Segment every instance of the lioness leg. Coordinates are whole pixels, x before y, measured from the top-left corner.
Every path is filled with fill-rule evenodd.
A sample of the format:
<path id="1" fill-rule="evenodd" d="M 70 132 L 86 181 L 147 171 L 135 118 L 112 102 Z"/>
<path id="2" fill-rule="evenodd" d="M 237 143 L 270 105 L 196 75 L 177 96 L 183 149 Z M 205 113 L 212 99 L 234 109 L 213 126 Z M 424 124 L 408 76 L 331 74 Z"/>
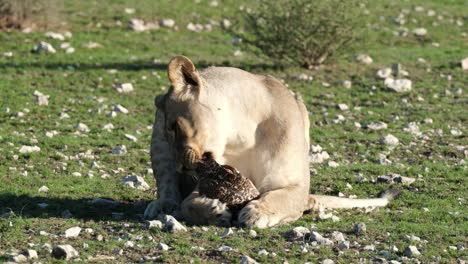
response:
<path id="1" fill-rule="evenodd" d="M 189 195 L 182 203 L 181 208 L 182 214 L 185 220 L 191 224 L 202 225 L 216 225 L 229 226 L 231 222 L 231 214 L 225 204 L 216 199 L 211 199 L 206 197 L 200 196 L 197 190 Z"/>
<path id="2" fill-rule="evenodd" d="M 164 115 L 161 110 L 157 110 L 153 131 L 151 143 L 151 159 L 153 171 L 157 186 L 157 199 L 148 205 L 144 213 L 144 217 L 147 219 L 155 219 L 160 213 L 169 214 L 175 214 L 179 208 L 181 200 L 181 196 L 178 184 L 180 179 L 178 174 L 176 171 L 176 163 L 174 159 L 173 151 L 166 138 L 164 132 Z"/>
<path id="3" fill-rule="evenodd" d="M 296 220 L 301 217 L 307 204 L 308 198 L 307 190 L 303 187 L 299 186 L 291 186 L 284 188 L 275 190 L 264 193 L 258 200 L 254 200 L 248 203 L 241 211 L 238 219 L 239 223 L 250 227 L 267 228 L 276 225 L 280 223 L 284 223 Z"/>

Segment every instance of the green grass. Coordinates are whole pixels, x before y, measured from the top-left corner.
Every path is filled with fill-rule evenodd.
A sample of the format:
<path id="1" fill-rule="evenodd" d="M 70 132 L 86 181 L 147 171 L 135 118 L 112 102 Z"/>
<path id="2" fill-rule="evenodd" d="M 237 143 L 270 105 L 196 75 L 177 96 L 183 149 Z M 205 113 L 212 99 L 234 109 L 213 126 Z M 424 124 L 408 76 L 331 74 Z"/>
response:
<path id="1" fill-rule="evenodd" d="M 15 55 L 10 58 L 0 56 L 0 124 L 0 214 L 13 210 L 14 214 L 8 218 L 0 218 L 0 261 L 7 261 L 11 253 L 31 248 L 38 250 L 40 262 L 59 262 L 41 249 L 40 243 L 74 245 L 83 260 L 95 255 L 112 255 L 117 259 L 109 262 L 136 262 L 144 256 L 159 256 L 161 261 L 169 263 L 196 263 L 239 262 L 241 255 L 247 255 L 263 263 L 302 263 L 308 261 L 316 263 L 328 258 L 338 263 L 358 263 L 360 258 L 372 259 L 378 257 L 393 244 L 401 250 L 393 258 L 402 258 L 405 247 L 411 244 L 417 245 L 423 255 L 418 258 L 424 263 L 456 263 L 458 258 L 467 260 L 465 251 L 449 250 L 448 246 L 467 245 L 466 178 L 466 157 L 455 146 L 466 146 L 467 91 L 468 77 L 456 63 L 468 56 L 466 30 L 466 2 L 453 0 L 409 1 L 369 1 L 368 6 L 371 23 L 369 27 L 370 42 L 358 51 L 370 55 L 375 63 L 366 66 L 357 64 L 350 53 L 311 73 L 295 67 L 279 70 L 265 66 L 265 60 L 247 52 L 236 58 L 232 53 L 241 47 L 231 44 L 231 37 L 215 26 L 212 32 L 193 33 L 185 29 L 188 22 L 205 23 L 231 16 L 242 5 L 237 1 L 219 1 L 219 7 L 209 6 L 209 1 L 139 1 L 67 1 L 64 12 L 68 22 L 60 27 L 73 32 L 73 37 L 68 40 L 77 52 L 68 55 L 58 47 L 61 41 L 49 39 L 41 32 L 26 34 L 15 31 L 0 33 L 0 54 L 11 50 Z M 406 192 L 387 208 L 367 213 L 360 210 L 346 210 L 335 212 L 341 221 L 317 220 L 314 214 L 306 215 L 297 222 L 266 230 L 257 230 L 259 236 L 251 238 L 247 231 L 221 240 L 222 228 L 210 226 L 208 232 L 195 227 L 180 235 L 145 229 L 137 214 L 143 213 L 132 203 L 154 199 L 154 192 L 130 189 L 121 185 L 121 177 L 131 173 L 143 176 L 154 187 L 154 179 L 145 172 L 149 167 L 149 145 L 154 112 L 154 97 L 168 87 L 165 70 L 168 60 L 176 54 L 188 55 L 200 67 L 212 65 L 231 65 L 259 73 L 268 73 L 285 80 L 290 88 L 301 93 L 310 112 L 312 144 L 322 146 L 340 166 L 335 168 L 315 164 L 318 175 L 311 178 L 311 192 L 334 195 L 340 192 L 365 197 L 374 196 L 389 186 L 372 182 L 377 176 L 387 173 L 398 173 L 418 180 L 410 186 L 402 186 Z M 298 225 L 309 227 L 315 224 L 315 230 L 327 237 L 334 231 L 343 231 L 349 241 L 356 241 L 362 246 L 375 243 L 376 251 L 363 251 L 352 248 L 339 254 L 336 247 L 309 248 L 309 253 L 302 255 L 300 247 L 304 242 L 288 242 L 283 237 L 283 232 Z M 413 80 L 413 90 L 405 94 L 396 94 L 385 89 L 382 81 L 374 78 L 375 70 L 400 62 Z M 125 24 L 133 17 L 154 21 L 165 18 L 174 18 L 179 30 L 163 29 L 140 33 L 128 31 Z M 411 30 L 418 27 L 425 27 L 429 33 L 423 38 L 393 36 L 392 31 L 399 29 L 390 20 L 403 9 L 412 10 L 404 26 Z M 95 230 L 93 234 L 82 233 L 77 239 L 39 235 L 40 230 L 56 235 L 75 225 Z M 91 205 L 87 201 L 97 197 L 105 197 L 121 201 L 121 205 L 115 208 L 104 208 Z M 31 49 L 41 40 L 51 43 L 57 50 L 57 54 L 32 54 Z M 367 123 L 377 121 L 388 122 L 388 130 L 375 131 L 358 128 L 353 123 Z M 392 150 L 378 143 L 379 138 L 389 133 L 399 138 L 401 144 Z M 121 104 L 130 110 L 129 114 L 119 114 L 114 119 L 105 115 L 113 104 Z M 410 122 L 417 122 L 426 139 L 422 139 L 402 130 Z M 118 94 L 113 87 L 124 82 L 132 82 L 136 90 L 130 94 Z M 34 103 L 34 89 L 50 96 L 48 106 L 39 106 Z M 144 236 L 134 242 L 142 247 L 124 248 L 125 233 Z M 360 237 L 351 232 L 355 222 L 366 222 L 368 232 Z M 39 145 L 40 153 L 20 154 L 18 150 L 22 145 Z M 128 154 L 118 156 L 109 153 L 116 145 L 127 145 Z M 74 126 L 80 122 L 87 124 L 91 131 L 76 136 Z M 394 163 L 388 166 L 374 164 L 381 152 Z M 73 157 L 91 150 L 94 158 L 64 159 L 60 153 Z M 315 76 L 312 82 L 299 81 L 293 78 L 303 72 Z M 423 242 L 409 242 L 403 237 L 409 233 L 420 237 Z M 166 252 L 155 249 L 158 242 L 165 242 L 172 248 Z M 103 48 L 87 49 L 82 46 L 91 41 L 100 43 Z M 337 114 L 345 115 L 345 124 L 331 123 Z M 85 174 L 93 170 L 94 178 L 72 176 L 73 171 Z M 234 251 L 219 253 L 216 249 L 223 245 L 233 246 Z M 113 220 L 111 212 L 125 212 L 124 220 Z M 112 132 L 101 131 L 101 126 L 111 122 L 115 127 Z M 347 113 L 337 109 L 337 103 L 345 103 L 351 108 Z M 350 90 L 339 85 L 341 80 L 351 80 L 353 84 Z M 75 218 L 61 218 L 61 211 L 69 209 Z M 56 130 L 60 133 L 52 138 L 44 137 L 45 131 Z M 139 140 L 133 143 L 124 138 L 124 134 L 134 134 Z M 259 249 L 265 249 L 276 256 L 258 256 Z M 124 13 L 125 6 L 137 8 L 134 15 Z M 359 173 L 370 181 L 363 183 L 355 182 Z M 108 106 L 101 113 L 93 114 L 101 103 Z M 412 11 L 416 4 L 425 7 L 425 12 Z M 450 129 L 462 130 L 462 136 L 451 135 Z M 92 161 L 98 161 L 102 168 L 90 169 Z M 123 247 L 124 255 L 113 255 L 112 251 Z M 438 14 L 434 18 L 425 15 L 430 8 Z M 51 189 L 46 193 L 37 191 L 43 184 Z M 193 251 L 190 246 L 203 246 L 206 251 Z M 58 119 L 61 112 L 69 114 L 71 119 Z M 448 19 L 461 20 L 465 26 L 458 26 Z M 462 95 L 445 92 L 462 88 Z M 44 210 L 36 205 L 42 202 L 50 204 Z M 426 118 L 432 118 L 434 123 L 420 123 Z M 26 113 L 24 117 L 13 117 L 18 112 Z M 424 58 L 428 63 L 418 63 L 417 58 Z M 109 74 L 108 69 L 118 69 L 116 74 Z M 105 242 L 95 240 L 100 233 Z M 329 82 L 331 87 L 323 87 L 322 82 Z M 102 174 L 110 174 L 108 179 L 101 179 Z M 352 191 L 346 188 L 346 182 L 353 186 Z M 68 163 L 63 171 L 60 162 Z M 432 42 L 440 43 L 440 47 L 433 47 Z M 114 173 L 119 167 L 125 171 Z M 106 98 L 102 103 L 97 98 Z"/>

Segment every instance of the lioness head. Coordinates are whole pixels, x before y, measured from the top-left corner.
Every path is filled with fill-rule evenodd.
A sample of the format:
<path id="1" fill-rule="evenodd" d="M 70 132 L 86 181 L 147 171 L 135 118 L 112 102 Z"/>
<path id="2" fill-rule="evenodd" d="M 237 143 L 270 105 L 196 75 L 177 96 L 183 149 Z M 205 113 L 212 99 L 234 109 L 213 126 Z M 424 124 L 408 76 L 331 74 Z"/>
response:
<path id="1" fill-rule="evenodd" d="M 220 141 L 216 139 L 217 123 L 217 119 L 216 112 L 211 109 L 211 104 L 208 102 L 207 97 L 203 92 L 205 82 L 201 77 L 191 60 L 183 56 L 177 56 L 171 60 L 168 66 L 168 76 L 171 83 L 171 88 L 167 94 L 158 96 L 155 103 L 158 108 L 162 109 L 165 115 L 165 128 L 166 136 L 173 145 L 175 150 L 176 160 L 188 168 L 194 169 L 197 162 L 201 160 L 204 152 L 217 152 L 218 147 L 216 142 Z"/>

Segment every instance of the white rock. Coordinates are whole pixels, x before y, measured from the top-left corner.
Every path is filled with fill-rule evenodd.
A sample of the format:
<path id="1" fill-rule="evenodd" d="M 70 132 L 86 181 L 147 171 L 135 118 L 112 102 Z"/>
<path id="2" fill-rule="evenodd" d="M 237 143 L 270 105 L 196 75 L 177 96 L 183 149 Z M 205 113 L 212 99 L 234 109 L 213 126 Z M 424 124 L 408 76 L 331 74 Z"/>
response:
<path id="1" fill-rule="evenodd" d="M 338 247 L 343 250 L 344 249 L 349 249 L 350 247 L 350 242 L 348 241 L 344 241 L 340 243 Z"/>
<path id="2" fill-rule="evenodd" d="M 338 241 L 345 241 L 345 237 L 344 237 L 343 233 L 342 233 L 338 231 L 334 231 L 331 235 L 333 240 Z"/>
<path id="3" fill-rule="evenodd" d="M 414 135 L 419 136 L 417 135 L 421 135 L 418 124 L 415 122 L 411 122 L 407 124 L 403 130 L 403 131 L 408 132 L 409 132 Z"/>
<path id="4" fill-rule="evenodd" d="M 146 224 L 147 228 L 150 229 L 152 228 L 161 229 L 163 228 L 163 223 L 161 221 L 157 220 L 150 220 L 152 221 L 147 221 Z"/>
<path id="5" fill-rule="evenodd" d="M 176 22 L 172 19 L 163 19 L 160 23 L 160 25 L 166 27 L 170 28 L 174 27 L 175 23 Z"/>
<path id="6" fill-rule="evenodd" d="M 52 256 L 58 259 L 69 259 L 74 258 L 79 256 L 79 253 L 70 245 L 58 245 L 54 247 L 52 251 Z"/>
<path id="7" fill-rule="evenodd" d="M 340 165 L 336 162 L 334 161 L 330 161 L 326 164 L 330 167 L 332 168 L 336 168 Z"/>
<path id="8" fill-rule="evenodd" d="M 231 230 L 233 229 L 229 227 L 225 229 L 221 236 L 221 238 L 225 238 L 234 234 L 233 230 Z"/>
<path id="9" fill-rule="evenodd" d="M 13 52 L 4 52 L 3 55 L 5 57 L 12 57 L 13 56 Z"/>
<path id="10" fill-rule="evenodd" d="M 326 259 L 322 261 L 321 264 L 334 264 L 336 263 L 332 260 L 330 259 Z"/>
<path id="11" fill-rule="evenodd" d="M 387 129 L 388 125 L 386 123 L 382 122 L 373 122 L 371 123 L 365 124 L 365 127 L 372 130 L 378 130 Z"/>
<path id="12" fill-rule="evenodd" d="M 116 88 L 117 92 L 122 93 L 129 93 L 135 90 L 134 89 L 134 88 L 132 84 L 130 83 L 123 83 L 119 85 Z"/>
<path id="13" fill-rule="evenodd" d="M 313 80 L 313 76 L 310 76 L 304 73 L 301 73 L 298 77 L 297 75 L 297 79 L 300 80 L 307 81 L 311 81 Z"/>
<path id="14" fill-rule="evenodd" d="M 231 20 L 226 19 L 222 19 L 221 22 L 221 26 L 224 28 L 228 28 L 233 24 L 229 21 Z"/>
<path id="15" fill-rule="evenodd" d="M 339 109 L 344 111 L 349 110 L 349 109 L 348 105 L 344 104 L 338 104 L 338 107 Z"/>
<path id="16" fill-rule="evenodd" d="M 74 127 L 78 129 L 78 131 L 85 133 L 89 132 L 90 130 L 86 124 L 82 123 L 79 123 Z"/>
<path id="17" fill-rule="evenodd" d="M 136 10 L 133 8 L 124 8 L 124 12 L 128 14 L 134 14 Z"/>
<path id="18" fill-rule="evenodd" d="M 37 53 L 41 52 L 52 53 L 56 53 L 56 51 L 52 45 L 46 42 L 42 42 L 42 40 L 34 49 L 33 51 Z"/>
<path id="19" fill-rule="evenodd" d="M 33 250 L 29 249 L 25 251 L 24 254 L 29 260 L 38 258 L 38 255 L 36 250 Z"/>
<path id="20" fill-rule="evenodd" d="M 66 230 L 65 231 L 63 235 L 65 237 L 78 237 L 79 233 L 80 235 L 81 229 L 81 228 L 77 226 L 73 227 L 72 227 Z"/>
<path id="21" fill-rule="evenodd" d="M 411 258 L 416 257 L 421 255 L 421 254 L 418 249 L 414 246 L 409 246 L 405 249 L 404 253 L 406 256 Z"/>
<path id="22" fill-rule="evenodd" d="M 321 146 L 317 145 L 311 145 L 310 150 L 311 152 L 316 153 L 321 152 L 323 150 Z"/>
<path id="23" fill-rule="evenodd" d="M 115 105 L 114 104 L 113 109 L 114 111 L 119 112 L 126 114 L 130 112 L 126 109 L 126 108 L 119 104 Z"/>
<path id="24" fill-rule="evenodd" d="M 368 245 L 364 246 L 363 250 L 375 251 L 375 245 L 371 244 L 372 245 Z"/>
<path id="25" fill-rule="evenodd" d="M 395 253 L 396 253 L 400 250 L 394 245 L 393 245 L 389 247 L 389 251 Z"/>
<path id="26" fill-rule="evenodd" d="M 42 93 L 36 90 L 35 89 L 34 94 L 36 100 L 36 104 L 39 105 L 43 105 L 47 106 L 48 105 L 48 101 L 49 95 L 42 94 Z"/>
<path id="27" fill-rule="evenodd" d="M 22 146 L 19 150 L 20 153 L 26 153 L 39 152 L 41 150 L 40 147 L 36 146 Z"/>
<path id="28" fill-rule="evenodd" d="M 137 32 L 142 32 L 148 29 L 146 28 L 144 20 L 138 19 L 133 18 L 135 19 L 130 19 L 129 24 L 129 29 L 130 29 Z"/>
<path id="29" fill-rule="evenodd" d="M 360 54 L 356 56 L 356 60 L 359 62 L 366 64 L 370 64 L 374 61 L 373 60 L 369 55 L 364 54 Z"/>
<path id="30" fill-rule="evenodd" d="M 288 240 L 292 241 L 293 240 L 302 240 L 306 234 L 310 234 L 310 230 L 309 229 L 305 227 L 300 226 L 289 230 L 284 233 L 284 237 Z"/>
<path id="31" fill-rule="evenodd" d="M 354 226 L 354 232 L 357 234 L 362 234 L 366 232 L 366 227 L 365 223 L 356 223 Z"/>
<path id="32" fill-rule="evenodd" d="M 134 242 L 132 241 L 126 241 L 124 244 L 125 247 L 134 247 Z"/>
<path id="33" fill-rule="evenodd" d="M 157 248 L 158 250 L 167 251 L 169 250 L 169 246 L 166 244 L 162 243 L 158 243 Z"/>
<path id="34" fill-rule="evenodd" d="M 231 247 L 227 246 L 222 246 L 220 247 L 216 250 L 224 252 L 228 252 L 233 250 Z"/>
<path id="35" fill-rule="evenodd" d="M 150 187 L 145 181 L 142 177 L 134 175 L 127 175 L 122 178 L 123 184 L 127 186 L 135 188 L 141 190 L 148 190 Z M 128 184 L 131 183 L 133 184 Z"/>
<path id="36" fill-rule="evenodd" d="M 75 52 L 75 48 L 71 47 L 68 47 L 65 51 L 66 54 L 71 54 Z"/>
<path id="37" fill-rule="evenodd" d="M 79 172 L 74 172 L 73 171 L 72 176 L 78 177 L 81 177 L 83 175 Z"/>
<path id="38" fill-rule="evenodd" d="M 255 230 L 251 229 L 250 231 L 249 229 L 249 235 L 251 238 L 255 238 L 257 236 L 257 232 Z"/>
<path id="39" fill-rule="evenodd" d="M 123 135 L 129 140 L 133 142 L 137 142 L 137 138 L 135 136 L 128 134 Z"/>
<path id="40" fill-rule="evenodd" d="M 115 129 L 114 128 L 113 124 L 109 123 L 107 124 L 106 124 L 102 126 L 102 130 L 106 130 L 110 132 L 111 131 L 113 130 L 111 129 Z"/>
<path id="41" fill-rule="evenodd" d="M 268 251 L 264 249 L 261 249 L 256 253 L 261 256 L 262 255 L 266 256 L 270 254 L 269 253 Z"/>
<path id="42" fill-rule="evenodd" d="M 352 82 L 348 80 L 345 80 L 341 82 L 343 86 L 344 87 L 348 89 L 350 89 L 352 85 Z"/>
<path id="43" fill-rule="evenodd" d="M 384 82 L 385 86 L 390 89 L 394 91 L 399 93 L 402 92 L 408 92 L 412 90 L 412 81 L 408 79 L 400 79 L 386 78 Z"/>
<path id="44" fill-rule="evenodd" d="M 383 68 L 381 69 L 376 72 L 376 76 L 379 78 L 384 79 L 389 78 L 391 76 L 392 72 L 391 68 Z"/>
<path id="45" fill-rule="evenodd" d="M 462 71 L 463 70 L 468 70 L 468 57 L 464 58 L 461 62 Z"/>
<path id="46" fill-rule="evenodd" d="M 257 264 L 258 262 L 248 256 L 242 256 L 240 263 L 241 264 Z"/>
<path id="47" fill-rule="evenodd" d="M 64 112 L 61 112 L 59 118 L 60 119 L 67 119 L 71 117 L 66 113 Z"/>
<path id="48" fill-rule="evenodd" d="M 415 34 L 417 36 L 425 36 L 427 33 L 427 29 L 423 28 L 417 28 L 413 30 L 413 34 Z"/>
<path id="49" fill-rule="evenodd" d="M 396 182 L 399 183 L 406 184 L 408 185 L 413 183 L 416 179 L 402 176 L 398 174 L 387 174 L 385 175 L 381 175 L 377 177 L 377 182 L 392 184 Z"/>
<path id="50" fill-rule="evenodd" d="M 202 26 L 204 25 L 198 24 L 189 23 L 186 28 L 187 28 L 187 30 L 195 32 L 199 32 L 203 31 L 204 27 Z"/>
<path id="51" fill-rule="evenodd" d="M 453 129 L 451 129 L 450 132 L 452 135 L 457 136 L 461 136 L 463 134 L 461 130 Z"/>
<path id="52" fill-rule="evenodd" d="M 96 42 L 89 42 L 85 44 L 82 46 L 89 49 L 92 49 L 102 47 L 102 45 Z"/>
<path id="53" fill-rule="evenodd" d="M 418 237 L 412 234 L 408 235 L 405 235 L 405 239 L 410 242 L 418 242 L 422 240 Z"/>
<path id="54" fill-rule="evenodd" d="M 16 254 L 18 255 L 14 255 L 10 258 L 14 263 L 27 262 L 28 260 L 28 259 L 25 255 L 21 254 Z M 6 263 L 8 262 L 3 262 Z"/>
<path id="55" fill-rule="evenodd" d="M 117 146 L 110 152 L 113 154 L 121 155 L 127 153 L 127 150 L 125 145 L 120 145 L 122 146 Z"/>
<path id="56" fill-rule="evenodd" d="M 59 40 L 63 40 L 61 41 L 65 40 L 65 36 L 59 33 L 51 32 L 47 32 L 46 31 L 45 36 L 49 37 L 53 39 Z"/>
<path id="57" fill-rule="evenodd" d="M 45 134 L 45 136 L 50 138 L 54 137 L 54 136 L 59 134 L 59 132 L 55 130 L 51 130 L 53 131 L 47 131 Z"/>
<path id="58" fill-rule="evenodd" d="M 48 192 L 49 190 L 49 188 L 48 187 L 43 185 L 44 186 L 41 186 L 38 190 L 38 192 Z"/>
<path id="59" fill-rule="evenodd" d="M 399 139 L 394 136 L 390 134 L 389 134 L 386 136 L 379 139 L 381 140 L 379 140 L 382 144 L 391 145 L 398 145 L 399 143 Z"/>
<path id="60" fill-rule="evenodd" d="M 311 239 L 311 241 L 315 241 L 319 243 L 319 244 L 326 245 L 333 245 L 334 243 L 333 241 L 327 238 L 325 238 L 317 232 L 312 232 L 310 237 Z"/>

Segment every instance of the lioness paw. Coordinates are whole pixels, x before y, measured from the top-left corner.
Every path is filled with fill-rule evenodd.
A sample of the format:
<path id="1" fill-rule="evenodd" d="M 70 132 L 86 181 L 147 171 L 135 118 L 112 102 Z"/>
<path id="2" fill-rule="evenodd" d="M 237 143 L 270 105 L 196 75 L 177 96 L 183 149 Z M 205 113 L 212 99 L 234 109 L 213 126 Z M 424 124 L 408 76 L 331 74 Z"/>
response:
<path id="1" fill-rule="evenodd" d="M 159 214 L 163 214 L 174 215 L 176 214 L 179 208 L 179 203 L 176 201 L 172 199 L 159 199 L 151 202 L 147 207 L 144 213 L 144 218 L 147 219 L 153 219 L 157 218 Z"/>
<path id="2" fill-rule="evenodd" d="M 267 228 L 278 224 L 280 220 L 274 213 L 270 213 L 268 209 L 258 200 L 255 200 L 248 203 L 240 212 L 238 218 L 238 223 L 247 227 Z"/>
<path id="3" fill-rule="evenodd" d="M 232 215 L 225 204 L 216 199 L 212 199 L 204 197 L 197 197 L 184 201 L 182 205 L 182 214 L 187 222 L 194 224 L 200 225 L 204 225 L 208 224 L 212 225 L 229 226 L 231 225 L 231 221 Z"/>

